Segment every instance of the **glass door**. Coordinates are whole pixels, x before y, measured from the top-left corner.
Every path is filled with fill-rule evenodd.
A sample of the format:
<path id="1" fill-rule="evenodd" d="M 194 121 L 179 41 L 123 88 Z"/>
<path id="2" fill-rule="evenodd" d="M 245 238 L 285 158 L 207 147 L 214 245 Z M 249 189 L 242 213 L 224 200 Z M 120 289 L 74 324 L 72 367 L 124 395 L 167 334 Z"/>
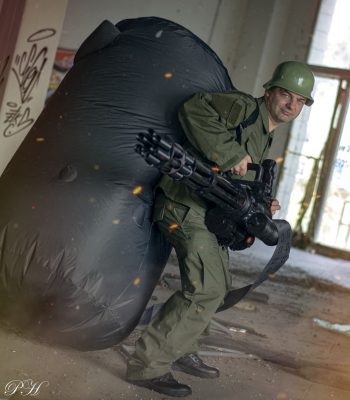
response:
<path id="1" fill-rule="evenodd" d="M 320 204 L 318 212 L 314 214 L 318 221 L 315 226 L 315 242 L 319 243 L 326 246 L 343 250 L 350 250 L 350 117 L 348 92 L 344 86 L 344 94 L 346 102 L 343 106 L 343 122 L 338 128 L 338 134 L 334 135 L 334 155 L 325 166 L 329 171 L 329 176 L 323 187 L 323 198 Z M 331 148 L 329 153 L 332 153 Z"/>
<path id="2" fill-rule="evenodd" d="M 350 259 L 350 117 L 349 107 L 350 63 L 350 33 L 349 0 L 321 0 L 318 16 L 312 38 L 307 61 L 316 76 L 314 95 L 315 101 L 311 108 L 305 106 L 301 116 L 293 123 L 279 178 L 277 197 L 283 207 L 277 217 L 287 219 L 293 227 L 293 245 L 304 248 L 311 248 L 326 255 L 335 255 Z"/>
<path id="3" fill-rule="evenodd" d="M 279 184 L 277 196 L 282 206 L 286 206 L 279 217 L 287 219 L 291 223 L 294 233 L 294 245 L 300 247 L 306 247 L 314 245 L 345 251 L 350 251 L 350 141 L 349 80 L 342 77 L 320 75 L 316 74 L 316 81 L 314 93 L 315 102 L 311 108 L 305 107 L 304 112 L 293 124 Z"/>
<path id="4" fill-rule="evenodd" d="M 302 115 L 296 119 L 292 126 L 288 147 L 285 154 L 283 166 L 278 186 L 278 190 L 277 197 L 281 203 L 282 209 L 279 213 L 279 218 L 284 218 L 288 220 L 295 232 L 307 234 L 309 228 L 313 205 L 317 200 L 315 191 L 319 178 L 319 172 L 322 164 L 325 146 L 334 117 L 334 111 L 338 95 L 340 83 L 339 79 L 317 76 L 316 77 L 314 96 L 315 101 L 312 107 L 304 107 Z"/>

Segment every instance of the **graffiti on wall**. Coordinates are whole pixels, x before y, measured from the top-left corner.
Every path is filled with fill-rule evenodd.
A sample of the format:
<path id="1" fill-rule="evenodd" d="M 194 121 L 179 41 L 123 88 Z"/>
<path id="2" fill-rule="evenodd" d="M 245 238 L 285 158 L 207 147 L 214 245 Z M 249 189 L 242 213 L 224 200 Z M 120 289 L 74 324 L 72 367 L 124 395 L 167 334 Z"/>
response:
<path id="1" fill-rule="evenodd" d="M 20 54 L 16 54 L 11 70 L 14 75 L 18 94 L 17 98 L 6 102 L 5 117 L 3 135 L 5 137 L 10 137 L 21 132 L 29 127 L 33 124 L 34 120 L 31 110 L 31 105 L 33 98 L 35 89 L 39 83 L 45 66 L 47 62 L 47 58 L 48 48 L 45 41 L 56 34 L 56 30 L 49 28 L 36 31 L 27 38 L 28 48 Z"/>

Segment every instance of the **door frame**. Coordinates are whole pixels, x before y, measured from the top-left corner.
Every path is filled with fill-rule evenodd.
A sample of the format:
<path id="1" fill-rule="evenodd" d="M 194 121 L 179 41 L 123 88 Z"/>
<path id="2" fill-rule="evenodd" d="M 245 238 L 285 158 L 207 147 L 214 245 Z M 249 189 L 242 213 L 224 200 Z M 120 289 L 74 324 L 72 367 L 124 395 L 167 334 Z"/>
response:
<path id="1" fill-rule="evenodd" d="M 320 227 L 322 213 L 325 205 L 326 199 L 325 195 L 328 191 L 332 172 L 332 166 L 336 157 L 349 105 L 350 97 L 350 70 L 310 65 L 311 68 L 315 75 L 322 77 L 335 79 L 339 80 L 339 84 L 336 102 L 333 113 L 329 133 L 325 146 L 320 175 L 323 179 L 319 179 L 315 195 L 315 199 L 320 199 L 314 203 L 311 213 L 310 223 L 306 233 L 310 240 L 309 247 L 313 249 L 318 253 L 323 255 L 350 260 L 350 251 L 343 250 L 317 243 L 316 240 L 317 234 Z"/>

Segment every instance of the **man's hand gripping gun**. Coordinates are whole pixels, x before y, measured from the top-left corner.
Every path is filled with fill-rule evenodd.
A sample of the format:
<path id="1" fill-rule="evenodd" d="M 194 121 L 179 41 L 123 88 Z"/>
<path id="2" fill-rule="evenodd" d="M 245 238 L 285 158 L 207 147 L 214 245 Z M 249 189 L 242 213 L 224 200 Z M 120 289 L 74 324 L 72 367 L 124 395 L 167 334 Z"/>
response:
<path id="1" fill-rule="evenodd" d="M 249 164 L 247 169 L 255 171 L 255 181 L 232 179 L 229 175 L 218 170 L 217 166 L 201 162 L 193 157 L 178 144 L 169 142 L 158 135 L 150 129 L 147 133 L 140 133 L 137 138 L 140 143 L 135 147 L 135 151 L 143 157 L 147 163 L 158 168 L 164 174 L 168 175 L 177 181 L 181 181 L 201 197 L 214 205 L 208 209 L 205 220 L 208 230 L 216 235 L 220 245 L 227 246 L 234 250 L 241 250 L 251 246 L 256 236 L 267 245 L 274 246 L 278 241 L 278 230 L 272 218 L 270 209 L 272 198 L 273 183 L 275 176 L 276 163 L 272 160 L 266 160 L 261 164 Z"/>

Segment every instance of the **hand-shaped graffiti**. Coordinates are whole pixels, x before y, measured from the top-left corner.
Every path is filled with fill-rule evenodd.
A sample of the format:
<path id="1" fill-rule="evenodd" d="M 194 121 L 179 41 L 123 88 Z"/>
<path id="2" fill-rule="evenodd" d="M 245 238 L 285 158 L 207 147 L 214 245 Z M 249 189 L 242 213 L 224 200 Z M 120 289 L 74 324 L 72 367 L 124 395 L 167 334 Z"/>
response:
<path id="1" fill-rule="evenodd" d="M 5 121 L 6 126 L 3 132 L 4 137 L 10 137 L 29 127 L 35 121 L 31 116 L 30 102 L 33 98 L 33 89 L 38 85 L 43 70 L 47 62 L 48 46 L 39 47 L 38 42 L 55 35 L 56 30 L 49 28 L 37 31 L 28 37 L 27 42 L 32 43 L 29 51 L 25 51 L 21 54 L 16 54 L 11 70 L 14 74 L 18 85 L 20 97 L 20 102 L 8 101 L 7 104 L 8 109 L 5 114 Z M 0 85 L 1 83 L 1 73 L 0 75 Z"/>
<path id="2" fill-rule="evenodd" d="M 33 44 L 29 52 L 23 52 L 22 55 L 16 55 L 14 62 L 15 66 L 11 68 L 17 80 L 20 91 L 20 95 L 22 104 L 29 102 L 32 98 L 31 94 L 33 89 L 38 83 L 40 79 L 41 74 L 45 65 L 47 61 L 47 57 L 48 47 L 43 47 L 39 52 L 37 45 Z"/>

